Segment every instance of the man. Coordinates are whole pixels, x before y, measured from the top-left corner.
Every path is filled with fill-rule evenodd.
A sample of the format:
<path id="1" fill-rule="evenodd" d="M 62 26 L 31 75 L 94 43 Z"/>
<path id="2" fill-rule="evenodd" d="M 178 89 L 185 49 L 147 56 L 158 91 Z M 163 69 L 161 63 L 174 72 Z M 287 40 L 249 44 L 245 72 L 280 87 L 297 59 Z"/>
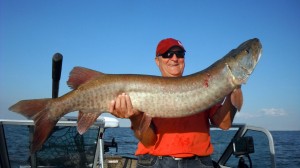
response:
<path id="1" fill-rule="evenodd" d="M 210 141 L 210 136 L 209 132 L 211 123 L 224 130 L 229 129 L 231 125 L 237 109 L 231 104 L 231 96 L 241 96 L 238 98 L 242 98 L 241 89 L 239 88 L 228 95 L 222 104 L 220 103 L 203 112 L 191 116 L 179 118 L 153 118 L 150 127 L 141 133 L 139 127 L 143 121 L 144 113 L 138 111 L 132 107 L 130 97 L 124 93 L 120 95 L 114 100 L 112 100 L 109 106 L 109 110 L 114 115 L 120 118 L 129 118 L 132 125 L 131 127 L 139 141 L 138 147 L 136 153 L 139 158 L 137 167 L 214 167 L 210 156 L 213 152 L 213 147 Z M 160 70 L 163 77 L 181 77 L 183 73 L 185 65 L 185 49 L 180 41 L 172 38 L 168 38 L 159 42 L 157 47 L 155 61 Z"/>

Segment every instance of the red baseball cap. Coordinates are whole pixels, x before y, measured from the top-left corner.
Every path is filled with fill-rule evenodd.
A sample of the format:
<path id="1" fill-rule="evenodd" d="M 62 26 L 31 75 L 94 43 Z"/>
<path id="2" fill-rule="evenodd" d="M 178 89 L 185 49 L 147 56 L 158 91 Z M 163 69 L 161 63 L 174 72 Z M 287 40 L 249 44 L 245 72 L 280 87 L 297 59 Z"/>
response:
<path id="1" fill-rule="evenodd" d="M 181 48 L 185 51 L 185 50 L 181 42 L 178 40 L 171 38 L 167 38 L 162 40 L 158 43 L 158 45 L 156 51 L 156 56 L 160 56 L 158 55 L 163 54 L 166 52 L 172 47 L 177 46 Z"/>

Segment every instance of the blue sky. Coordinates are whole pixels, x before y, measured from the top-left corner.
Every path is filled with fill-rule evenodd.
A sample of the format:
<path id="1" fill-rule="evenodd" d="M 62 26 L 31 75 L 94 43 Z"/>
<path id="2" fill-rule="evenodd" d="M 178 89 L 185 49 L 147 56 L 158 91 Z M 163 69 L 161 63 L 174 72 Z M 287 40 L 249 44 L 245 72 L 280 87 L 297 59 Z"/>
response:
<path id="1" fill-rule="evenodd" d="M 51 75 L 52 57 L 54 53 L 59 52 L 64 56 L 60 89 L 60 96 L 70 91 L 66 84 L 69 73 L 74 66 L 81 66 L 97 70 L 106 73 L 121 74 L 125 73 L 161 75 L 154 61 L 156 45 L 163 38 L 172 37 L 181 40 L 187 51 L 185 75 L 199 71 L 207 67 L 244 41 L 256 37 L 260 39 L 263 45 L 263 55 L 247 84 L 242 87 L 244 95 L 244 104 L 241 112 L 237 114 L 234 122 L 265 127 L 271 130 L 300 130 L 299 120 L 300 96 L 300 53 L 300 2 L 296 0 L 284 1 L 280 0 L 270 1 L 259 0 L 229 1 L 179 1 L 139 0 L 125 1 L 121 0 L 109 1 L 78 1 L 56 0 L 49 1 L 27 0 L 0 0 L 0 118 L 11 119 L 24 119 L 22 116 L 8 111 L 9 106 L 22 99 L 51 97 L 52 80 Z M 120 120 L 121 126 L 129 126 L 128 120 Z"/>

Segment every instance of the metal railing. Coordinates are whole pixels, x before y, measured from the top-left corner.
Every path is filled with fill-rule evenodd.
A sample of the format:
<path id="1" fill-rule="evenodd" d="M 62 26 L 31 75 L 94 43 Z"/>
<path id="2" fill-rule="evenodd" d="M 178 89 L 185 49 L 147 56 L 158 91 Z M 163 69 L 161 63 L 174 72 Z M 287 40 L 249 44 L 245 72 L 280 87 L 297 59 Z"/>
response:
<path id="1" fill-rule="evenodd" d="M 0 168 L 7 168 L 11 167 L 10 161 L 9 158 L 5 134 L 4 129 L 4 125 L 9 125 L 20 126 L 24 125 L 25 126 L 29 126 L 29 141 L 31 141 L 30 138 L 33 134 L 33 130 L 34 122 L 31 120 L 0 120 L 0 141 L 1 145 L 0 150 L 0 162 L 1 160 Z M 77 121 L 60 121 L 55 125 L 58 127 L 76 127 L 77 125 Z M 105 127 L 105 123 L 103 120 L 99 119 L 91 126 L 91 128 L 100 130 L 97 132 L 99 132 L 103 131 Z M 30 156 L 30 166 L 33 168 L 38 167 L 36 163 L 37 158 L 36 153 L 29 154 Z M 95 153 L 94 160 L 93 164 L 99 162 L 99 157 L 98 158 L 99 153 L 97 148 Z M 95 139 L 99 139 L 99 135 L 95 135 Z M 97 164 L 94 164 L 93 167 L 97 167 Z M 104 160 L 100 161 L 100 162 L 104 162 L 102 161 Z"/>
<path id="2" fill-rule="evenodd" d="M 232 137 L 232 141 L 233 140 L 237 139 L 246 135 L 247 131 L 251 130 L 252 131 L 260 132 L 266 135 L 268 140 L 269 150 L 271 161 L 271 167 L 276 168 L 275 155 L 275 151 L 273 138 L 271 134 L 267 129 L 259 127 L 242 124 L 233 124 L 231 129 L 237 129 L 236 134 Z M 11 167 L 9 159 L 7 146 L 6 143 L 5 134 L 3 126 L 6 125 L 24 125 L 29 126 L 33 128 L 34 123 L 30 120 L 0 120 L 0 141 L 1 145 L 0 150 L 0 157 L 1 161 L 0 168 Z M 103 156 L 104 150 L 104 146 L 102 136 L 104 134 L 105 126 L 105 122 L 101 120 L 97 120 L 92 127 L 99 129 L 97 136 L 97 140 L 96 151 L 94 157 L 93 167 L 99 166 L 103 167 L 104 160 Z M 227 146 L 217 161 L 219 165 L 226 165 L 229 159 L 233 154 L 232 142 L 229 142 Z M 77 127 L 77 122 L 75 121 L 58 121 L 57 126 L 66 126 Z M 31 167 L 37 167 L 36 162 L 36 158 L 35 154 L 30 155 L 31 161 Z M 29 133 L 33 135 L 32 129 L 29 129 Z M 211 128 L 215 128 L 213 125 Z"/>
<path id="3" fill-rule="evenodd" d="M 238 129 L 236 133 L 232 139 L 233 140 L 237 139 L 241 137 L 245 136 L 246 132 L 250 130 L 258 132 L 260 132 L 266 135 L 268 139 L 269 148 L 271 161 L 271 166 L 272 168 L 276 168 L 275 155 L 275 150 L 273 138 L 271 134 L 267 129 L 260 127 L 252 126 L 244 124 L 233 124 L 231 128 L 238 128 Z M 233 153 L 232 142 L 230 142 L 220 158 L 219 157 L 218 164 L 222 165 L 225 165 Z"/>

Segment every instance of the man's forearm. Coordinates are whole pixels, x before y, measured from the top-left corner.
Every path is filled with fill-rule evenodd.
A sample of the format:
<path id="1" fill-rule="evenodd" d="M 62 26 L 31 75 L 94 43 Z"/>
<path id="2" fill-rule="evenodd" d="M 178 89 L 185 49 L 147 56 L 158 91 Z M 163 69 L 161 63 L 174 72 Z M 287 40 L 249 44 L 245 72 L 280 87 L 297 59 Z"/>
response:
<path id="1" fill-rule="evenodd" d="M 133 130 L 136 137 L 145 147 L 149 147 L 154 145 L 156 141 L 157 138 L 153 128 L 151 125 L 152 123 L 143 131 L 141 130 L 143 123 L 144 120 L 143 119 L 145 114 L 144 113 L 140 113 L 140 114 L 130 117 L 131 123 L 131 129 Z"/>

